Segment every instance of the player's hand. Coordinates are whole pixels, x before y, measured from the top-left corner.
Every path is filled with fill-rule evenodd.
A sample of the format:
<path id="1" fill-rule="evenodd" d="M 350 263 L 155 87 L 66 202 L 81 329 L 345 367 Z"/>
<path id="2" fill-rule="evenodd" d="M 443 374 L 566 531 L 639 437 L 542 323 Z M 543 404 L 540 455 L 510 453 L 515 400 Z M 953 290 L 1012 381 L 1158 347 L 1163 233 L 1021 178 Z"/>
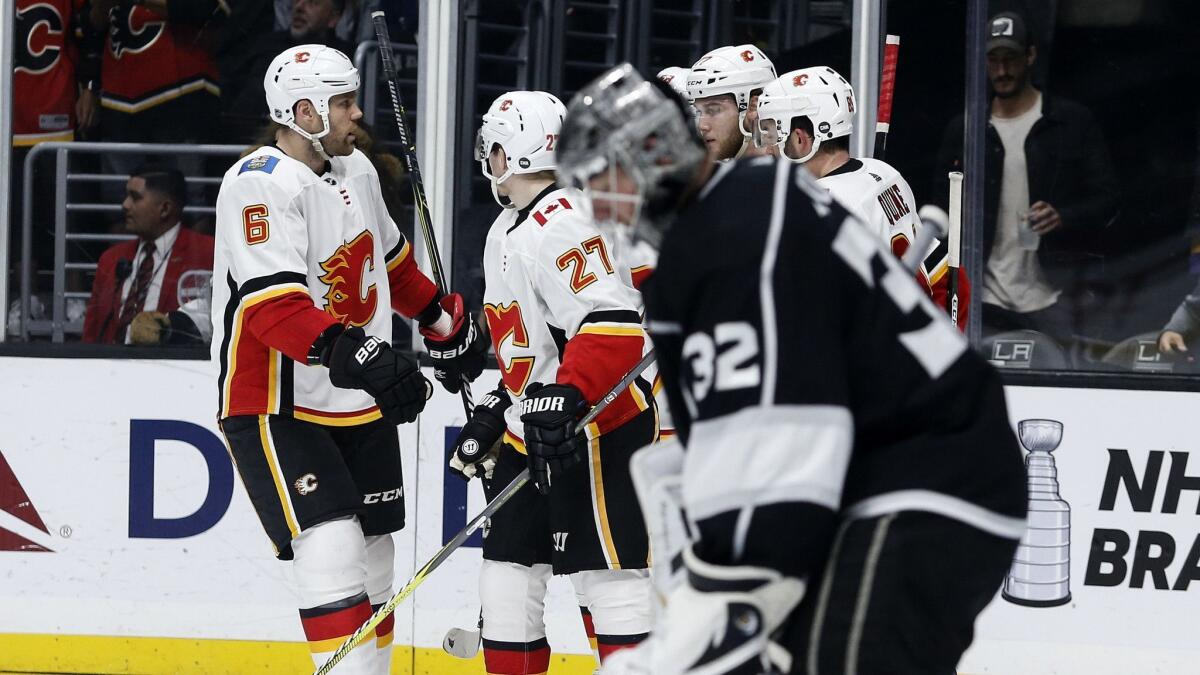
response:
<path id="1" fill-rule="evenodd" d="M 450 315 L 452 324 L 447 335 L 440 335 L 429 327 L 420 327 L 426 348 L 433 362 L 436 378 L 449 393 L 458 393 L 464 378 L 470 382 L 479 376 L 484 367 L 487 354 L 487 342 L 470 314 L 465 312 L 462 296 L 454 292 L 439 300 L 443 310 Z"/>
<path id="2" fill-rule="evenodd" d="M 1039 201 L 1031 205 L 1029 213 L 1030 229 L 1036 234 L 1043 236 L 1062 226 L 1061 216 L 1058 211 L 1051 205 L 1043 201 Z"/>
<path id="3" fill-rule="evenodd" d="M 513 404 L 505 387 L 501 386 L 495 390 L 484 395 L 474 407 L 471 418 L 462 429 L 451 452 L 449 466 L 452 473 L 467 481 L 480 473 L 490 480 L 496 461 L 496 448 L 507 427 L 504 415 L 506 410 Z"/>
<path id="4" fill-rule="evenodd" d="M 97 120 L 98 98 L 95 92 L 85 87 L 80 87 L 75 106 L 77 125 L 80 130 L 89 129 L 97 124 Z"/>
<path id="5" fill-rule="evenodd" d="M 1184 338 L 1178 331 L 1167 330 L 1160 335 L 1158 341 L 1158 349 L 1160 353 L 1167 354 L 1178 352 L 1187 352 L 1188 350 Z"/>
<path id="6" fill-rule="evenodd" d="M 577 433 L 576 423 L 585 413 L 588 407 L 579 390 L 569 385 L 531 383 L 525 390 L 521 419 L 524 426 L 525 441 L 532 481 L 542 495 L 549 492 L 552 473 L 561 472 L 578 462 L 586 451 L 587 441 L 582 433 Z"/>
<path id="7" fill-rule="evenodd" d="M 749 672 L 771 674 L 788 672 L 789 653 L 769 638 L 802 599 L 805 587 L 803 582 L 770 569 L 745 566 L 732 567 L 715 565 L 699 560 L 689 548 L 684 550 L 685 580 L 668 598 L 665 616 L 661 617 L 650 637 L 637 647 L 616 652 L 605 660 L 598 675 L 686 675 L 699 672 L 715 674 Z"/>
<path id="8" fill-rule="evenodd" d="M 387 342 L 377 337 L 367 336 L 360 327 L 350 327 L 336 337 L 322 355 L 321 362 L 329 368 L 331 382 L 335 387 L 364 390 L 374 398 L 384 417 L 395 424 L 412 422 L 423 409 L 432 392 L 432 386 L 421 373 L 415 360 L 391 348 Z"/>
<path id="9" fill-rule="evenodd" d="M 132 344 L 145 345 L 157 345 L 162 342 L 163 332 L 169 329 L 170 325 L 167 315 L 159 312 L 141 312 L 134 317 L 130 325 L 130 340 Z"/>

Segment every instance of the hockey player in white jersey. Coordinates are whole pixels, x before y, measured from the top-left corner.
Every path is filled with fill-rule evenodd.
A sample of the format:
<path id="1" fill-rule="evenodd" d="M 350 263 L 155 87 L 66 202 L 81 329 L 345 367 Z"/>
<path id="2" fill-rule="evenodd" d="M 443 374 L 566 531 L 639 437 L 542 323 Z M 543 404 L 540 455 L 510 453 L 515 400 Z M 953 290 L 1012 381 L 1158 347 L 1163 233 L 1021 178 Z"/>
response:
<path id="1" fill-rule="evenodd" d="M 758 102 L 759 139 L 763 145 L 776 147 L 789 160 L 803 164 L 816 180 L 884 242 L 897 258 L 903 258 L 910 247 L 918 243 L 917 229 L 921 226 L 912 189 L 898 171 L 884 161 L 868 157 L 854 158 L 848 153 L 856 102 L 853 88 L 838 72 L 824 65 L 786 72 L 764 88 Z M 922 262 L 916 272 L 918 282 L 935 301 L 944 300 L 947 284 L 945 259 L 929 271 Z M 930 242 L 929 250 L 921 253 L 922 259 L 936 248 L 936 242 Z M 966 315 L 961 313 L 959 322 L 965 322 Z"/>
<path id="2" fill-rule="evenodd" d="M 679 566 L 663 617 L 648 640 L 604 664 L 603 674 L 703 675 L 777 673 L 950 674 L 971 641 L 975 619 L 1000 588 L 1025 527 L 1025 476 L 998 375 L 941 316 L 890 252 L 800 167 L 776 157 L 713 166 L 691 128 L 685 104 L 667 86 L 623 64 L 601 75 L 573 98 L 561 135 L 558 169 L 561 183 L 588 187 L 595 203 L 610 202 L 620 221 L 660 248 L 659 265 L 643 289 L 650 332 L 683 446 L 674 461 L 642 462 L 664 446 L 651 446 L 633 458 L 641 497 L 662 486 L 667 499 L 643 501 L 648 520 L 680 517 L 672 502 L 682 503 L 692 539 L 676 554 L 655 557 L 657 565 Z"/>
<path id="3" fill-rule="evenodd" d="M 672 89 L 682 97 L 687 98 L 687 79 L 690 69 L 676 66 L 669 66 L 661 70 L 657 73 L 657 77 L 672 87 Z"/>
<path id="4" fill-rule="evenodd" d="M 551 659 L 543 619 L 546 585 L 552 574 L 569 574 L 581 606 L 591 613 L 599 658 L 642 641 L 650 628 L 652 601 L 648 575 L 648 542 L 628 472 L 629 456 L 657 437 L 657 413 L 649 386 L 640 380 L 623 393 L 586 429 L 576 429 L 576 421 L 634 366 L 648 347 L 640 319 L 641 297 L 631 284 L 630 269 L 614 257 L 610 244 L 593 222 L 586 197 L 579 190 L 558 188 L 554 182 L 554 153 L 565 108 L 558 99 L 544 92 L 516 91 L 500 95 L 483 115 L 475 154 L 498 202 L 505 207 L 489 230 L 484 250 L 484 309 L 501 374 L 501 386 L 482 398 L 452 450 L 451 468 L 468 477 L 491 470 L 484 487 L 490 499 L 528 465 L 537 489 L 526 488 L 494 515 L 484 544 L 480 588 L 484 656 L 488 674 L 545 673 Z"/>
<path id="5" fill-rule="evenodd" d="M 411 247 L 387 213 L 375 168 L 354 145 L 360 111 L 355 101 L 360 76 L 349 59 L 336 49 L 314 44 L 289 48 L 274 59 L 265 78 L 266 103 L 275 127 L 275 144 L 256 149 L 225 172 L 217 202 L 214 274 L 212 363 L 218 368 L 219 420 L 237 470 L 279 559 L 293 559 L 293 586 L 299 600 L 301 625 L 318 666 L 390 596 L 394 564 L 392 533 L 404 526 L 404 501 L 397 424 L 414 421 L 432 390 L 413 358 L 391 348 L 393 311 L 418 320 L 425 335 L 444 351 L 463 352 L 452 367 L 471 378 L 482 369 L 486 346 L 457 295 L 440 297 L 435 285 L 417 268 Z M 339 664 L 339 673 L 389 673 L 392 617 Z"/>
<path id="6" fill-rule="evenodd" d="M 717 48 L 707 53 L 692 66 L 687 77 L 687 95 L 696 110 L 696 125 L 708 149 L 710 158 L 719 161 L 770 154 L 774 149 L 768 146 L 760 146 L 752 142 L 757 126 L 757 101 L 762 89 L 776 78 L 774 65 L 762 51 L 750 44 Z"/>

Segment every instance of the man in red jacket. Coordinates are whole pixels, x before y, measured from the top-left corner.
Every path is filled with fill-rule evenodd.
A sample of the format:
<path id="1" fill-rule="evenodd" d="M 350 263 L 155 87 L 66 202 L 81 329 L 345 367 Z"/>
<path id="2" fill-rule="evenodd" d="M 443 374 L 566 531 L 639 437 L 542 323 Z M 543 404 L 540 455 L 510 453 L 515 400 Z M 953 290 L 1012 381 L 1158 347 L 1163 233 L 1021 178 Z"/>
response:
<path id="1" fill-rule="evenodd" d="M 190 269 L 212 270 L 214 241 L 212 237 L 194 232 L 182 226 L 180 217 L 186 202 L 187 189 L 183 175 L 177 170 L 146 164 L 134 170 L 127 184 L 127 194 L 122 206 L 128 231 L 138 236 L 137 240 L 119 243 L 106 250 L 100 259 L 85 319 L 83 342 L 128 343 L 128 327 L 134 316 L 143 311 L 169 312 L 178 308 L 177 287 L 179 276 Z"/>

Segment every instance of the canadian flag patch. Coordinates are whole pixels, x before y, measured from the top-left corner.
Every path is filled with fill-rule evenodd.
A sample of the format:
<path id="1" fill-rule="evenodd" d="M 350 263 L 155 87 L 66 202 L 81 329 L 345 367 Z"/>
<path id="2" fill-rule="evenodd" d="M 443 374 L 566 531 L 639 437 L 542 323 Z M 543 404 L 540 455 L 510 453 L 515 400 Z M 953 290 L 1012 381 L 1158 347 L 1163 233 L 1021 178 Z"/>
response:
<path id="1" fill-rule="evenodd" d="M 566 198 L 560 198 L 550 203 L 538 211 L 533 213 L 533 218 L 540 226 L 544 226 L 549 217 L 562 210 L 569 210 L 573 208 Z"/>

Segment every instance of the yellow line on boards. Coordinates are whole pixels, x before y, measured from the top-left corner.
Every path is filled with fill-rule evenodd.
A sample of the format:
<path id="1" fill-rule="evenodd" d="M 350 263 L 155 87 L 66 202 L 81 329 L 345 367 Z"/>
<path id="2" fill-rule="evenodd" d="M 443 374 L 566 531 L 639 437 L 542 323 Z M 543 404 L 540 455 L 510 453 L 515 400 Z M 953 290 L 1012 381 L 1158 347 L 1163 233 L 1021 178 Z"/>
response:
<path id="1" fill-rule="evenodd" d="M 28 634 L 0 634 L 0 673 L 48 673 L 145 675 L 182 674 L 209 675 L 263 673 L 307 674 L 315 670 L 307 643 L 201 639 Z M 439 649 L 394 645 L 391 675 L 478 675 L 484 673 L 482 653 L 472 660 L 457 659 Z M 549 671 L 555 675 L 590 675 L 596 667 L 592 655 L 554 654 Z"/>

